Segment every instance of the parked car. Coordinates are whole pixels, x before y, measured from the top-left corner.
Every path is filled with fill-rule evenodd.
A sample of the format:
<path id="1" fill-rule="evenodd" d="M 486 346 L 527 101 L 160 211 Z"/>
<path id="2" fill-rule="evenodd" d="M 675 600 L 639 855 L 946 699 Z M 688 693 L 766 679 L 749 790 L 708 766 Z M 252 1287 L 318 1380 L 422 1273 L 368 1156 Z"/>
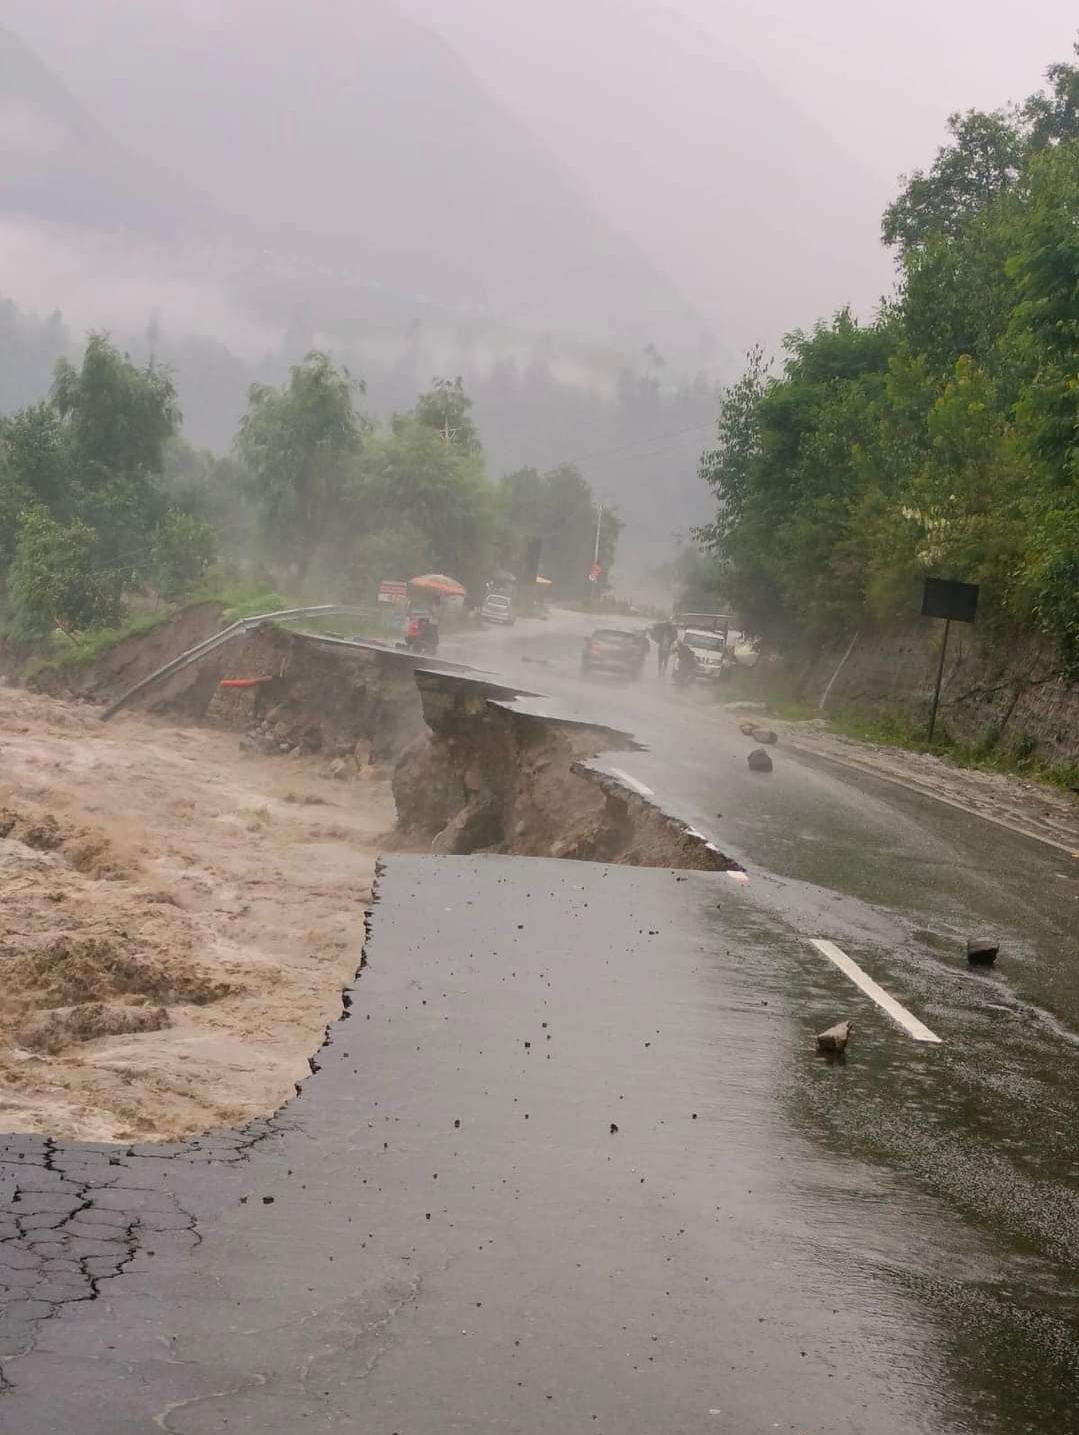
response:
<path id="1" fill-rule="evenodd" d="M 486 596 L 481 607 L 480 614 L 481 619 L 486 622 L 513 625 L 516 620 L 511 600 L 508 596 L 491 593 Z"/>
<path id="2" fill-rule="evenodd" d="M 595 630 L 585 641 L 581 659 L 581 676 L 596 672 L 634 678 L 640 676 L 649 650 L 649 642 L 646 632 L 604 628 Z"/>

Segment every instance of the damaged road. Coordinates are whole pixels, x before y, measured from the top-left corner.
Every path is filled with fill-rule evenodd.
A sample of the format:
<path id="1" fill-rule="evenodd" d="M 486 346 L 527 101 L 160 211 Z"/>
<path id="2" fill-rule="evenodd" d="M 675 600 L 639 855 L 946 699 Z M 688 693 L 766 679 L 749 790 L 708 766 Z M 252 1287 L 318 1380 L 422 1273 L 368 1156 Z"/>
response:
<path id="1" fill-rule="evenodd" d="M 718 871 L 736 869 L 739 865 L 686 824 L 668 816 L 635 785 L 588 765 L 599 754 L 632 750 L 638 746 L 630 734 L 605 727 L 534 714 L 513 705 L 520 692 L 471 679 L 430 672 L 416 672 L 426 731 L 402 756 L 394 769 L 393 790 L 398 816 L 398 845 L 457 855 L 482 851 L 523 856 L 544 856 L 652 867 L 671 867 Z"/>
<path id="2" fill-rule="evenodd" d="M 9 1143 L 1 1178 L 0 1309 L 13 1309 L 0 1420 L 32 1435 L 77 1428 L 89 1435 L 203 1435 L 209 1432 L 557 1430 L 966 1435 L 1070 1432 L 1079 1400 L 1079 1136 L 1072 1118 L 1079 1099 L 1071 895 L 1056 855 L 859 778 L 856 786 L 777 746 L 773 774 L 749 773 L 736 723 L 647 682 L 621 689 L 576 680 L 576 629 L 553 623 L 462 645 L 459 656 L 503 670 L 500 682 L 420 668 L 411 688 L 417 708 L 394 737 L 400 848 L 437 846 L 445 856 L 393 851 L 379 880 L 363 970 L 292 1101 L 253 1126 L 163 1147 L 90 1147 L 29 1137 Z M 372 712 L 371 658 L 359 658 L 323 735 L 324 754 L 369 741 L 354 725 Z M 277 677 L 307 676 L 273 695 L 292 747 L 324 678 L 282 653 Z M 971 973 L 964 942 L 972 929 L 1000 935 L 1002 956 L 991 972 Z M 817 1054 L 818 1034 L 849 1020 L 857 1031 L 843 1062 Z M 542 699 L 514 669 L 527 658 L 544 660 Z M 119 1233 L 86 1250 L 97 1215 Z M 563 840 L 581 861 L 537 859 Z M 248 732 L 253 712 L 226 719 Z"/>
<path id="3" fill-rule="evenodd" d="M 77 1428 L 87 1435 L 206 1435 L 223 1429 L 285 1435 L 303 1428 L 401 1431 L 591 1429 L 610 1432 L 814 1430 L 876 1435 L 989 1429 L 993 1397 L 971 1360 L 957 1313 L 1008 1299 L 1008 1270 L 942 1206 L 885 1171 L 827 1156 L 800 1126 L 796 1091 L 827 1092 L 852 1073 L 819 1063 L 813 1037 L 832 999 L 822 990 L 807 1009 L 790 999 L 805 957 L 796 940 L 762 928 L 753 902 L 735 885 L 716 914 L 716 876 L 561 862 L 395 856 L 382 876 L 364 970 L 298 1098 L 241 1137 L 118 1151 L 28 1141 L 6 1155 L 8 1237 L 0 1257 L 26 1294 L 10 1321 L 0 1419 L 27 1435 Z M 1065 1392 L 1044 1388 L 1042 1429 L 1064 1429 Z M 38 1201 L 43 1227 L 11 1217 Z"/>

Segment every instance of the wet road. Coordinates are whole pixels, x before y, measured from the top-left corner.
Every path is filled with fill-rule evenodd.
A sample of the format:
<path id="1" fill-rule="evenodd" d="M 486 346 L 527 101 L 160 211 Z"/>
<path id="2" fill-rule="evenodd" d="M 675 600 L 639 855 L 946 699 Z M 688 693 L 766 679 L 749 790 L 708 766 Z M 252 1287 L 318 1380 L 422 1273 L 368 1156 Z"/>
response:
<path id="1" fill-rule="evenodd" d="M 688 821 L 745 864 L 751 878 L 744 894 L 770 931 L 796 934 L 807 954 L 799 1001 L 827 989 L 834 1004 L 829 1017 L 852 1016 L 857 1023 L 859 1077 L 821 1091 L 809 1085 L 793 1099 L 801 1128 L 839 1159 L 857 1156 L 932 1198 L 996 1253 L 1002 1274 L 998 1286 L 968 1285 L 946 1300 L 967 1336 L 972 1361 L 999 1393 L 994 1429 L 1079 1430 L 1079 921 L 1079 874 L 1064 853 L 861 773 L 778 749 L 772 775 L 753 775 L 744 764 L 749 744 L 728 714 L 657 682 L 650 667 L 641 683 L 580 682 L 576 666 L 587 617 L 567 617 L 484 636 L 475 649 L 487 665 L 546 695 L 539 705 L 627 728 L 649 748 L 603 760 L 651 787 L 663 807 Z M 832 940 L 943 1039 L 940 1047 L 926 1052 L 814 955 L 809 940 Z M 1003 955 L 992 973 L 971 973 L 964 957 L 966 937 L 984 931 L 1000 938 Z M 1067 1395 L 1055 1408 L 1052 1391 Z"/>
<path id="2" fill-rule="evenodd" d="M 734 725 L 647 682 L 627 688 L 577 682 L 573 620 L 483 636 L 466 655 L 550 696 L 538 704 L 634 731 L 650 748 L 608 758 L 745 863 L 749 878 L 527 860 L 392 857 L 381 880 L 364 970 L 298 1098 L 266 1123 L 170 1148 L 114 1149 L 12 1137 L 0 1147 L 0 1426 L 23 1435 L 200 1435 L 348 1431 L 426 1435 L 452 1431 L 896 1435 L 1079 1431 L 1079 1086 L 1072 875 L 1051 850 L 871 780 L 777 754 L 774 774 L 754 779 Z M 917 1043 L 817 951 L 813 937 L 834 941 L 942 1040 Z M 959 939 L 990 923 L 1005 945 L 998 972 L 971 975 Z M 843 1016 L 857 1023 L 848 1062 L 831 1066 L 815 1055 L 813 1034 Z"/>
<path id="3" fill-rule="evenodd" d="M 364 973 L 300 1097 L 246 1143 L 110 1152 L 20 1138 L 7 1153 L 22 1236 L 17 1276 L 28 1303 L 68 1298 L 60 1316 L 40 1323 L 33 1353 L 3 1362 L 13 1387 L 0 1401 L 5 1430 L 119 1435 L 295 1434 L 306 1429 L 443 1435 L 447 1431 L 786 1432 L 886 1435 L 993 1429 L 995 1395 L 979 1377 L 994 1309 L 1036 1261 L 1005 1273 L 997 1252 L 935 1198 L 849 1145 L 831 1150 L 820 1115 L 880 1101 L 888 1083 L 871 1050 L 838 1068 L 816 1058 L 811 1035 L 834 1014 L 841 982 L 816 965 L 796 936 L 763 919 L 749 891 L 717 876 L 503 859 L 395 858 L 384 876 Z M 1066 1429 L 1062 1392 L 1045 1390 L 1039 1429 Z M 101 1280 L 80 1302 L 77 1264 L 90 1261 Z M 908 1071 L 913 1082 L 932 1068 L 924 1050 Z M 25 1259 L 46 1250 L 50 1271 Z"/>

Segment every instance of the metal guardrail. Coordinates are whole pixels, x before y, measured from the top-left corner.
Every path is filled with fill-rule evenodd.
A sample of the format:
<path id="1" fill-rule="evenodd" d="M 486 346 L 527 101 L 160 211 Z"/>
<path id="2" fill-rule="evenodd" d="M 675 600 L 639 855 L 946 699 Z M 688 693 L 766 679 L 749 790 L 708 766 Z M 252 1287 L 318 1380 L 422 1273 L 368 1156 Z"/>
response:
<path id="1" fill-rule="evenodd" d="M 335 614 L 361 616 L 370 616 L 370 610 L 348 605 L 327 604 L 281 610 L 251 616 L 241 619 L 169 661 L 127 690 L 100 714 L 101 721 L 108 721 L 132 699 L 151 687 L 196 662 L 260 624 L 268 621 L 283 622 L 298 618 Z"/>

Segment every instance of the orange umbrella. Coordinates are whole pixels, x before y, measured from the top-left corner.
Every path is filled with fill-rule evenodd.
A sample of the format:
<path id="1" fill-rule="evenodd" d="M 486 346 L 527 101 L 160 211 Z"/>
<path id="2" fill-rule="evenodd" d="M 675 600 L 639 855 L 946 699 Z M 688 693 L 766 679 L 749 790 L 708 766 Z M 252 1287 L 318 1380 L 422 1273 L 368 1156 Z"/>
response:
<path id="1" fill-rule="evenodd" d="M 420 576 L 409 580 L 409 586 L 447 597 L 465 597 L 466 589 L 456 580 L 446 575 L 434 573 Z"/>

